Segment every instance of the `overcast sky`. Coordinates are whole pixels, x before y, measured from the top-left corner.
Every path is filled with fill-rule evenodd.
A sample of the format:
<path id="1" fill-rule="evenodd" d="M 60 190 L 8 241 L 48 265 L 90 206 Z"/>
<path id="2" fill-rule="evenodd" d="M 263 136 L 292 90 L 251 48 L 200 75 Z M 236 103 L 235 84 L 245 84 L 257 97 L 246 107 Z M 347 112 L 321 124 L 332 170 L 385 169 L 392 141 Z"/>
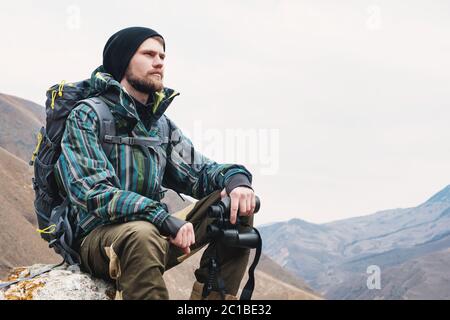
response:
<path id="1" fill-rule="evenodd" d="M 165 36 L 167 53 L 165 85 L 182 93 L 166 112 L 204 154 L 219 162 L 237 162 L 249 167 L 254 176 L 254 188 L 263 201 L 257 224 L 296 218 L 318 223 L 368 214 L 385 209 L 416 206 L 450 183 L 450 2 L 442 0 L 424 1 L 334 1 L 287 1 L 283 0 L 253 1 L 75 1 L 1 1 L 0 6 L 1 54 L 0 65 L 0 92 L 15 95 L 44 105 L 46 88 L 62 80 L 75 81 L 85 79 L 100 64 L 103 47 L 109 36 L 123 27 L 140 25 L 153 28 Z"/>

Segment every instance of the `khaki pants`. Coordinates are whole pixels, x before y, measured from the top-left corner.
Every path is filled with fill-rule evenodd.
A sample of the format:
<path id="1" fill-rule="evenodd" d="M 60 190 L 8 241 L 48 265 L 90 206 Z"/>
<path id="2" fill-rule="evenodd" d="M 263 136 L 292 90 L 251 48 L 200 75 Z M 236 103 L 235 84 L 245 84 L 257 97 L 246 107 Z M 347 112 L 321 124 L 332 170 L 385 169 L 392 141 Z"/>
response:
<path id="1" fill-rule="evenodd" d="M 157 228 L 148 221 L 134 221 L 125 223 L 101 226 L 96 228 L 84 238 L 80 246 L 81 266 L 82 270 L 91 274 L 96 277 L 116 281 L 116 298 L 131 299 L 169 299 L 168 293 L 163 278 L 163 273 L 179 263 L 178 258 L 183 255 L 183 251 L 170 243 L 167 239 L 161 236 Z M 225 284 L 226 293 L 236 295 L 247 266 L 249 255 L 249 249 L 234 248 L 219 244 L 209 244 L 202 257 L 199 268 L 195 272 L 195 278 L 202 283 L 206 283 L 209 272 L 208 268 L 209 256 L 215 249 L 220 266 L 221 276 Z M 196 243 L 190 248 L 192 252 L 201 248 L 208 244 L 206 233 L 206 227 L 211 221 L 206 214 L 208 207 L 220 200 L 220 189 L 184 209 L 173 214 L 192 223 L 194 227 Z M 253 218 L 251 217 L 245 220 L 247 225 L 253 225 Z"/>

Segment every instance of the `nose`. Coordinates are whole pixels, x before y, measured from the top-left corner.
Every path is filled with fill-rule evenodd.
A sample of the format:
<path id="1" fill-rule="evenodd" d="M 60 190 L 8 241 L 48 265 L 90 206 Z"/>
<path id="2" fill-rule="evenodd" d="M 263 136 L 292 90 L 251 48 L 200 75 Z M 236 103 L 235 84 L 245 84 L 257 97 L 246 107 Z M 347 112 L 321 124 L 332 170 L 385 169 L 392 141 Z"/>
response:
<path id="1" fill-rule="evenodd" d="M 156 68 L 162 68 L 164 64 L 164 60 L 163 60 L 158 56 L 160 55 L 156 55 L 154 59 L 153 60 L 153 67 Z"/>

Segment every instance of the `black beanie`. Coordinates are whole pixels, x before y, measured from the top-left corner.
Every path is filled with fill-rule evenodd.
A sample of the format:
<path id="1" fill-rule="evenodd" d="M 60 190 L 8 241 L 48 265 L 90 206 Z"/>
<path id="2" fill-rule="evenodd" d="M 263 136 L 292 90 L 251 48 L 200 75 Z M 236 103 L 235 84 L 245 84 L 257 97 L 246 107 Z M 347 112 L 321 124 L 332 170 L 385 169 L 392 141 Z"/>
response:
<path id="1" fill-rule="evenodd" d="M 117 32 L 108 39 L 103 51 L 103 66 L 106 72 L 111 74 L 116 80 L 120 82 L 124 75 L 130 61 L 139 46 L 148 38 L 158 36 L 163 38 L 160 34 L 150 28 L 140 27 L 128 27 Z M 163 46 L 165 51 L 165 41 L 163 41 Z"/>

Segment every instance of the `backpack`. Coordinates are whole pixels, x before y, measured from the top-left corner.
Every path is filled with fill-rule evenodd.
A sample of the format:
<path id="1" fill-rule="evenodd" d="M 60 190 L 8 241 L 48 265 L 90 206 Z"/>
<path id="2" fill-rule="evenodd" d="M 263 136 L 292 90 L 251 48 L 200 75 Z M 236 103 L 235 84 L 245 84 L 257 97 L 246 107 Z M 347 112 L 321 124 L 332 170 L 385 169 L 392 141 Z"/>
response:
<path id="1" fill-rule="evenodd" d="M 47 92 L 46 109 L 46 125 L 39 130 L 37 137 L 37 144 L 29 164 L 34 167 L 34 175 L 32 183 L 35 194 L 34 206 L 39 228 L 37 230 L 43 239 L 49 243 L 49 247 L 64 258 L 63 263 L 65 262 L 71 265 L 80 264 L 80 257 L 75 248 L 77 239 L 77 216 L 71 209 L 69 197 L 65 195 L 63 187 L 58 185 L 54 172 L 54 168 L 61 153 L 61 141 L 65 128 L 66 119 L 72 110 L 81 103 L 86 104 L 96 113 L 99 120 L 99 140 L 108 159 L 115 144 L 135 145 L 144 149 L 157 146 L 169 142 L 170 124 L 166 117 L 162 116 L 158 121 L 159 132 L 158 137 L 151 138 L 127 137 L 116 136 L 115 122 L 106 100 L 98 93 L 91 91 L 90 79 L 78 82 L 65 84 L 64 81 L 51 87 Z"/>
<path id="2" fill-rule="evenodd" d="M 61 153 L 61 141 L 65 128 L 66 119 L 72 110 L 81 103 L 89 105 L 97 115 L 99 119 L 100 139 L 103 149 L 108 157 L 114 145 L 105 141 L 104 136 L 115 137 L 115 131 L 114 118 L 105 101 L 100 97 L 91 94 L 90 81 L 85 80 L 75 83 L 64 84 L 64 81 L 51 87 L 47 92 L 46 109 L 46 125 L 40 129 L 37 135 L 37 144 L 29 163 L 34 169 L 34 176 L 32 180 L 32 185 L 35 192 L 34 206 L 38 224 L 38 231 L 43 239 L 49 242 L 49 246 L 64 258 L 64 261 L 71 265 L 80 263 L 78 252 L 73 249 L 76 231 L 76 218 L 70 209 L 69 197 L 65 196 L 64 192 L 58 184 L 54 172 L 54 167 Z"/>
<path id="3" fill-rule="evenodd" d="M 29 164 L 34 167 L 34 175 L 32 183 L 35 194 L 34 205 L 39 227 L 38 231 L 43 239 L 49 242 L 49 246 L 65 259 L 60 263 L 53 265 L 28 277 L 20 278 L 7 282 L 0 283 L 1 290 L 19 282 L 32 279 L 66 263 L 73 265 L 79 265 L 81 261 L 79 255 L 73 247 L 76 240 L 76 215 L 70 211 L 69 199 L 62 191 L 58 185 L 54 173 L 54 167 L 61 153 L 60 143 L 65 129 L 65 122 L 69 114 L 78 104 L 83 103 L 91 107 L 98 117 L 99 121 L 99 139 L 108 159 L 114 144 L 137 145 L 141 147 L 153 147 L 169 142 L 170 124 L 165 115 L 158 120 L 160 131 L 158 138 L 149 139 L 134 137 L 130 138 L 116 136 L 114 118 L 105 100 L 100 96 L 91 92 L 89 79 L 75 83 L 68 83 L 65 88 L 65 81 L 51 87 L 47 92 L 46 109 L 46 126 L 40 129 L 37 136 L 37 144 Z"/>

